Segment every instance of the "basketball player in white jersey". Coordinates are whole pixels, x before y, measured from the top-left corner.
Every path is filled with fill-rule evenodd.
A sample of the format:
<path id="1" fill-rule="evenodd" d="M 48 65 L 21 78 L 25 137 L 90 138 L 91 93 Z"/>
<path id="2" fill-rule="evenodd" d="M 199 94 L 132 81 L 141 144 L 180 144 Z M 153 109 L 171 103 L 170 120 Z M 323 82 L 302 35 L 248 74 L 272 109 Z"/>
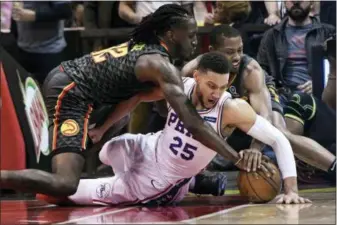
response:
<path id="1" fill-rule="evenodd" d="M 112 167 L 115 173 L 114 177 L 91 179 L 82 179 L 75 194 L 68 197 L 69 202 L 79 205 L 91 205 L 96 204 L 124 206 L 137 204 L 154 205 L 164 205 L 181 201 L 194 184 L 194 177 L 208 165 L 217 153 L 206 147 L 193 138 L 192 134 L 185 129 L 184 125 L 172 108 L 168 105 L 168 116 L 164 130 L 153 134 L 125 134 L 112 139 L 104 145 L 99 155 L 100 159 L 103 163 Z M 264 143 L 273 147 L 284 182 L 284 194 L 279 197 L 278 203 L 305 203 L 311 201 L 298 196 L 296 166 L 291 146 L 283 134 L 275 128 L 266 120 L 256 114 L 249 104 L 242 100 L 232 99 L 229 93 L 225 91 L 229 76 L 229 63 L 224 56 L 215 52 L 203 54 L 193 78 L 184 78 L 185 92 L 203 118 L 208 123 L 225 139 L 232 129 L 236 127 Z M 269 162 L 261 161 L 257 167 L 266 166 Z M 242 160 L 247 160 L 245 156 Z"/>

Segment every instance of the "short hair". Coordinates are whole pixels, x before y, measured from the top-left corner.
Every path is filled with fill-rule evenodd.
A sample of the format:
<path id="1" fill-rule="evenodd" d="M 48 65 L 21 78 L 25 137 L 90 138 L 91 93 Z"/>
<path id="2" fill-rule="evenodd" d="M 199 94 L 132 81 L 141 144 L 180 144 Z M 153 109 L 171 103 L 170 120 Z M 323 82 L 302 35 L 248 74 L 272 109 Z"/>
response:
<path id="1" fill-rule="evenodd" d="M 223 38 L 229 38 L 241 36 L 240 32 L 236 29 L 228 25 L 220 25 L 213 28 L 210 34 L 210 45 L 214 46 L 215 47 L 221 46 L 223 43 Z"/>
<path id="2" fill-rule="evenodd" d="M 231 66 L 231 65 L 227 58 L 222 54 L 218 52 L 211 52 L 203 54 L 199 62 L 197 69 L 204 72 L 211 71 L 220 74 L 225 74 L 230 72 Z"/>
<path id="3" fill-rule="evenodd" d="M 192 18 L 188 11 L 180 5 L 174 4 L 165 4 L 157 9 L 154 13 L 152 13 L 142 19 L 141 23 L 134 29 L 132 33 L 131 38 L 134 44 L 138 43 L 153 44 L 159 44 L 158 36 L 162 35 L 173 27 L 178 27 L 185 23 Z"/>

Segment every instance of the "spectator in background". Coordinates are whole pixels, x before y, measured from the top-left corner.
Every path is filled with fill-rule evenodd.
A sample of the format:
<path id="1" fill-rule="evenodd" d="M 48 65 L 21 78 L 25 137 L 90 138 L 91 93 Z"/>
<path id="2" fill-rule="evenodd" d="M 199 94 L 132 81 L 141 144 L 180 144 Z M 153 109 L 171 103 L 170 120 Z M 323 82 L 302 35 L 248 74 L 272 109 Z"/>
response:
<path id="1" fill-rule="evenodd" d="M 287 10 L 288 16 L 279 24 L 266 32 L 261 43 L 257 58 L 262 68 L 275 78 L 276 83 L 281 96 L 281 101 L 284 103 L 291 94 L 295 92 L 302 92 L 312 94 L 311 67 L 313 64 L 307 56 L 311 54 L 311 47 L 315 44 L 322 43 L 336 31 L 331 25 L 322 24 L 314 17 L 310 17 L 309 14 L 313 6 L 312 2 L 302 1 L 286 1 L 285 4 Z"/>
<path id="2" fill-rule="evenodd" d="M 66 21 L 66 27 L 74 27 L 72 28 L 81 27 L 85 26 L 83 25 L 84 7 L 83 2 L 73 2 L 72 4 L 72 8 L 73 14 L 72 18 Z"/>
<path id="3" fill-rule="evenodd" d="M 32 73 L 39 83 L 42 84 L 49 71 L 58 65 L 63 61 L 63 57 L 62 52 L 66 46 L 66 42 L 64 36 L 64 20 L 70 18 L 72 14 L 70 2 L 52 1 L 54 2 L 27 2 L 25 1 L 20 3 L 14 3 L 12 14 L 13 19 L 16 21 L 18 37 L 17 42 L 20 51 L 18 58 L 19 62 L 28 72 Z"/>
<path id="4" fill-rule="evenodd" d="M 118 1 L 88 1 L 84 3 L 84 26 L 86 30 L 95 29 L 115 28 L 122 27 L 129 27 L 133 24 L 126 22 L 118 16 L 118 9 L 120 2 Z M 92 51 L 97 51 L 112 45 L 120 44 L 120 41 L 116 40 L 112 40 L 101 38 L 102 39 L 95 38 L 95 40 L 89 40 L 86 42 L 87 46 L 84 46 L 84 52 L 88 53 Z"/>
<path id="5" fill-rule="evenodd" d="M 118 12 L 119 16 L 124 20 L 129 23 L 135 25 L 139 24 L 141 22 L 142 18 L 155 11 L 161 6 L 167 4 L 178 4 L 183 5 L 193 16 L 193 1 L 121 1 L 119 5 Z"/>
<path id="6" fill-rule="evenodd" d="M 205 23 L 208 24 L 212 24 L 217 23 L 234 25 L 235 24 L 239 24 L 243 22 L 247 19 L 251 12 L 251 6 L 249 2 L 250 1 L 236 1 L 238 2 L 230 1 L 217 1 L 215 5 L 214 15 L 210 14 L 206 17 Z"/>
<path id="7" fill-rule="evenodd" d="M 0 6 L 1 14 L 0 13 L 1 19 L 0 18 L 1 22 L 1 33 L 9 33 L 10 31 L 11 23 L 11 19 L 12 7 L 13 3 L 11 2 L 0 2 Z"/>
<path id="8" fill-rule="evenodd" d="M 329 72 L 330 72 L 328 79 L 327 85 L 324 90 L 322 96 L 322 100 L 331 108 L 335 111 L 336 111 L 336 36 L 334 35 L 333 37 L 328 39 L 325 43 L 324 48 L 325 46 L 325 51 L 327 55 L 327 58 L 329 62 L 330 66 Z"/>
<path id="9" fill-rule="evenodd" d="M 336 1 L 322 1 L 320 2 L 319 13 L 321 22 L 325 23 L 330 24 L 336 27 Z"/>
<path id="10" fill-rule="evenodd" d="M 264 23 L 271 26 L 275 25 L 279 23 L 280 23 L 281 19 L 279 6 L 277 1 L 265 1 L 265 6 L 267 10 L 268 14 L 269 15 L 265 18 Z"/>

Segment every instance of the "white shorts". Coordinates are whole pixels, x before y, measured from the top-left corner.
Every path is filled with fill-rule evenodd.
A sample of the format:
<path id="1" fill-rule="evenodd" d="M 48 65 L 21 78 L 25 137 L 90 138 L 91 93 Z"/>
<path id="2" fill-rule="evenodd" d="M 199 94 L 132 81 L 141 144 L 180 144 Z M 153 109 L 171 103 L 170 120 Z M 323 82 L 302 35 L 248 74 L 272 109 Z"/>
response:
<path id="1" fill-rule="evenodd" d="M 156 145 L 160 132 L 157 133 L 144 135 L 140 134 L 125 134 L 112 139 L 104 145 L 99 155 L 100 160 L 105 164 L 111 166 L 115 172 L 115 176 L 106 178 L 88 179 L 81 179 L 76 193 L 68 198 L 79 205 L 91 205 L 95 204 L 112 205 L 131 205 L 138 204 L 163 205 L 175 202 L 181 201 L 188 192 L 189 186 L 191 179 L 182 179 L 173 184 L 166 181 L 161 174 L 160 169 L 157 164 L 156 157 Z"/>

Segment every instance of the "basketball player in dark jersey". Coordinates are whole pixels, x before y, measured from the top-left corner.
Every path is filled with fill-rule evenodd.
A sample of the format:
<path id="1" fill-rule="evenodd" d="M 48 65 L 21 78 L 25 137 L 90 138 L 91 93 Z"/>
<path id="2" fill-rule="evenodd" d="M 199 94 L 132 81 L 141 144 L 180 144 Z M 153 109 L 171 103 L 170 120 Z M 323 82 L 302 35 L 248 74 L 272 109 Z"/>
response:
<path id="1" fill-rule="evenodd" d="M 238 162 L 239 167 L 243 169 L 244 160 L 240 160 L 239 155 L 217 135 L 213 128 L 203 121 L 184 93 L 180 72 L 172 65 L 171 60 L 175 58 L 188 58 L 196 42 L 196 25 L 194 20 L 183 7 L 173 4 L 169 4 L 161 7 L 156 11 L 143 19 L 140 25 L 134 29 L 131 42 L 104 50 L 70 61 L 64 62 L 52 71 L 44 84 L 43 91 L 46 103 L 52 122 L 50 130 L 52 155 L 52 173 L 31 169 L 16 171 L 1 171 L 1 184 L 2 188 L 12 189 L 55 196 L 67 196 L 76 192 L 85 159 L 81 154 L 86 147 L 87 142 L 88 120 L 93 107 L 105 104 L 116 104 L 116 114 L 126 115 L 141 101 L 153 101 L 164 97 L 178 114 L 187 129 L 193 134 L 195 138 L 206 146 L 216 151 L 221 155 L 234 162 Z"/>
<path id="2" fill-rule="evenodd" d="M 231 75 L 230 82 L 231 83 L 228 87 L 228 91 L 232 94 L 233 98 L 242 98 L 248 101 L 255 111 L 263 117 L 272 121 L 275 126 L 282 131 L 289 140 L 292 145 L 295 155 L 300 159 L 307 163 L 327 172 L 331 173 L 336 157 L 318 143 L 311 139 L 291 133 L 286 127 L 283 115 L 283 108 L 278 97 L 272 77 L 264 72 L 255 60 L 243 54 L 242 43 L 242 39 L 238 30 L 227 25 L 222 25 L 214 28 L 210 36 L 210 51 L 218 51 L 223 53 L 232 61 L 233 71 Z M 248 145 L 251 141 L 247 136 L 234 130 L 232 141 L 229 137 L 228 142 L 236 149 L 242 149 Z M 198 62 L 200 56 L 187 64 L 183 69 L 183 75 L 190 76 Z M 251 143 L 250 148 L 262 150 L 258 142 L 257 144 Z M 251 157 L 251 161 L 262 156 L 255 151 L 255 157 Z"/>

